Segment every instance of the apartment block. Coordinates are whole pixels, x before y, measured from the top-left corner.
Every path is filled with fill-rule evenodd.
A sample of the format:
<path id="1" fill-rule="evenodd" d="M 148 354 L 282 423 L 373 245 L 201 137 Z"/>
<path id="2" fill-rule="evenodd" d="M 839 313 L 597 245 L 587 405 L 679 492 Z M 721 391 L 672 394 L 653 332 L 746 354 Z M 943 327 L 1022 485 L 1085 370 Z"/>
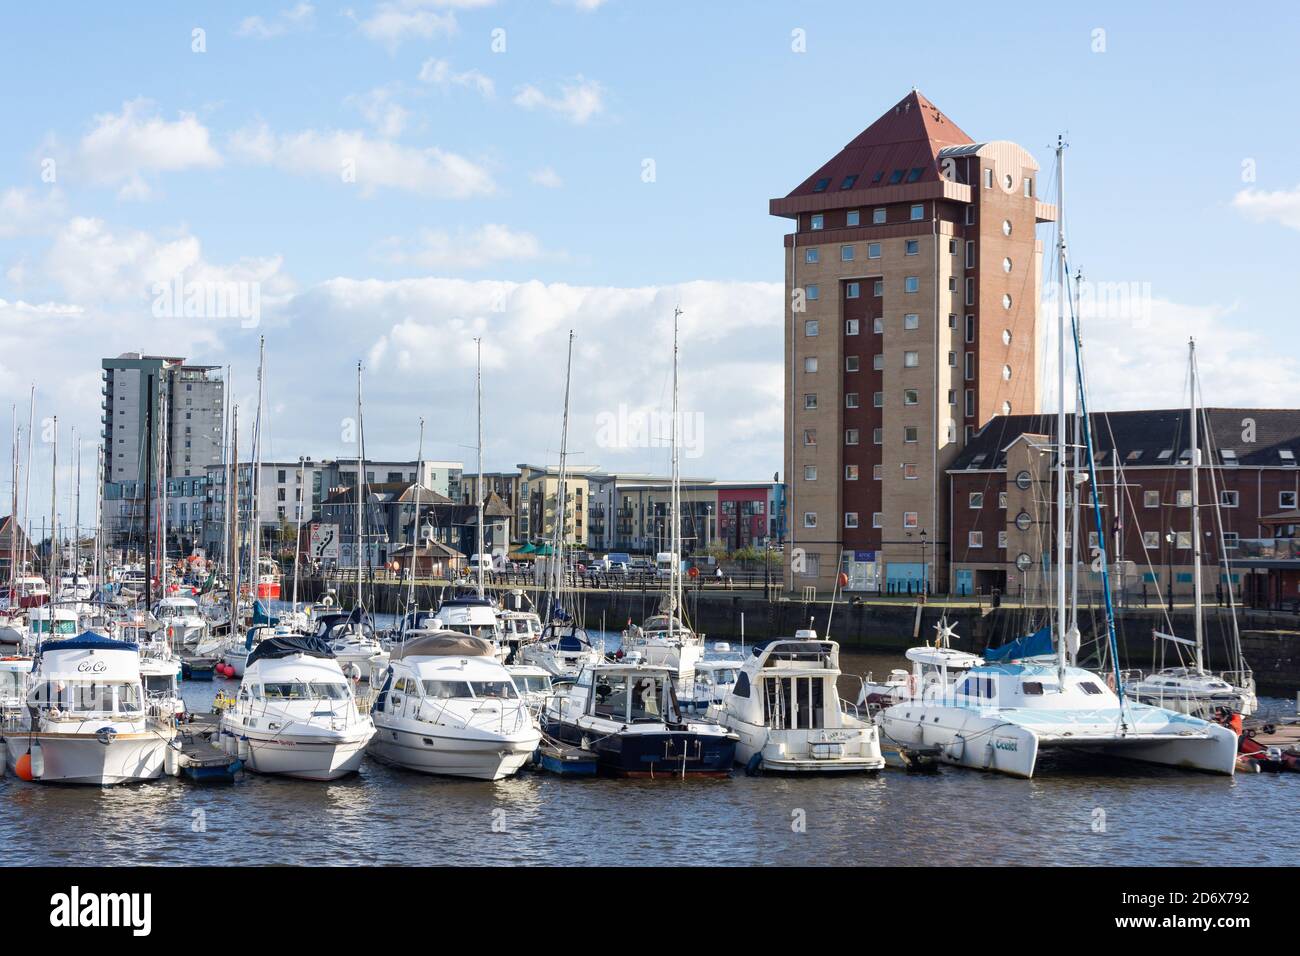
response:
<path id="1" fill-rule="evenodd" d="M 1035 227 L 1055 219 L 1055 208 L 1039 200 L 1039 165 L 1025 149 L 1008 141 L 976 142 L 921 94 L 913 90 L 783 198 L 770 200 L 770 213 L 793 220 L 794 232 L 785 236 L 786 329 L 785 439 L 787 585 L 828 590 L 842 570 L 849 591 L 947 590 L 950 547 L 946 471 L 971 437 L 993 417 L 1038 411 L 1037 322 L 1042 252 Z"/>

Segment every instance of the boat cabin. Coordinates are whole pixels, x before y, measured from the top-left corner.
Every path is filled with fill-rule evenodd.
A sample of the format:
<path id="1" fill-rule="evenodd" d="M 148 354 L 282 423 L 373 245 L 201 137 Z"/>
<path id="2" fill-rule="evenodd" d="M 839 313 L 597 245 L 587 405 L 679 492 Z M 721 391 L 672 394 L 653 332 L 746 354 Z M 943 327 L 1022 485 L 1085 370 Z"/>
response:
<path id="1" fill-rule="evenodd" d="M 570 694 L 570 699 L 576 698 L 582 704 L 581 712 L 625 724 L 646 723 L 680 723 L 682 719 L 671 669 L 666 667 L 641 664 L 615 664 L 583 668 Z"/>

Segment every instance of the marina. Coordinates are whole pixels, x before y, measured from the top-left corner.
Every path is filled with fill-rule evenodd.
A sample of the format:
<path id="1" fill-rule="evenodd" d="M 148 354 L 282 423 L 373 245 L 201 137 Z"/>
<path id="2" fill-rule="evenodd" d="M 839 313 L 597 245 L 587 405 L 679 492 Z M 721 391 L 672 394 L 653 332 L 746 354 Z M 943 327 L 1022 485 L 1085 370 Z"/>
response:
<path id="1" fill-rule="evenodd" d="M 226 865 L 474 865 L 487 858 L 500 865 L 679 865 L 681 844 L 691 847 L 691 864 L 727 866 L 1096 865 L 1102 857 L 1118 866 L 1264 866 L 1290 863 L 1300 832 L 1293 809 L 1300 796 L 1300 773 L 1222 778 L 1154 767 L 1135 774 L 1123 761 L 1087 758 L 1025 780 L 948 767 L 919 775 L 889 768 L 875 775 L 747 776 L 739 766 L 730 779 L 661 780 L 566 776 L 528 771 L 495 782 L 428 776 L 367 759 L 356 776 L 321 784 L 241 771 L 233 784 L 197 785 L 180 777 L 115 789 L 26 785 L 11 774 L 0 780 L 0 829 L 27 835 L 0 845 L 0 862 L 6 865 L 78 863 L 108 854 L 143 865 L 199 862 Z M 886 673 L 904 662 L 894 657 L 842 655 L 841 666 L 849 673 Z M 233 691 L 236 682 L 181 684 L 188 704 L 196 713 L 207 709 L 216 690 Z M 1257 826 L 1222 826 L 1224 819 L 1256 821 L 1272 835 L 1260 840 Z M 1263 706 L 1294 714 L 1294 704 L 1266 698 Z M 420 841 L 404 839 L 412 825 L 421 828 Z M 1007 839 L 1008 818 L 1016 820 L 1016 839 Z M 1051 859 L 1043 859 L 1042 843 L 1052 845 Z"/>

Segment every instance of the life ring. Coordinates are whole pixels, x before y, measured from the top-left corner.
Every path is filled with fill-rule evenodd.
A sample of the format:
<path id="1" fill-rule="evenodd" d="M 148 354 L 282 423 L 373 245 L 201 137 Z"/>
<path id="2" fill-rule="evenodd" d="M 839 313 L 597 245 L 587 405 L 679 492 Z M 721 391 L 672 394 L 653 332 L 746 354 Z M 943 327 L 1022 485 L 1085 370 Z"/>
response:
<path id="1" fill-rule="evenodd" d="M 908 675 L 907 686 L 909 698 L 915 698 L 917 694 L 917 678 L 915 673 Z"/>
<path id="2" fill-rule="evenodd" d="M 1108 672 L 1105 679 L 1107 687 L 1114 693 L 1116 689 L 1115 677 L 1113 672 Z"/>

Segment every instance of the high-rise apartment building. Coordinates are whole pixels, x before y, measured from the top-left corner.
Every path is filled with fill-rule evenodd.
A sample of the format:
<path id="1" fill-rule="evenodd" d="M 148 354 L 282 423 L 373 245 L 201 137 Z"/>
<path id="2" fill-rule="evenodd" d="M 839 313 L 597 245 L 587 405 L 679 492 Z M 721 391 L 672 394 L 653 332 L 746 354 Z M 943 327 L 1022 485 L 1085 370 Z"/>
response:
<path id="1" fill-rule="evenodd" d="M 209 466 L 222 460 L 224 405 L 224 383 L 216 374 L 218 367 L 186 364 L 183 358 L 126 353 L 116 358 L 103 360 L 102 419 L 105 452 L 102 478 L 105 502 L 105 527 L 114 545 L 141 547 L 144 541 L 144 484 L 148 470 L 148 453 L 153 455 L 154 496 L 159 498 L 163 479 L 203 478 Z M 149 394 L 153 396 L 153 449 L 145 449 L 149 412 Z"/>
<path id="2" fill-rule="evenodd" d="M 1039 201 L 1039 166 L 1026 149 L 1008 141 L 975 142 L 926 98 L 913 90 L 785 197 L 770 201 L 770 213 L 795 220 L 795 231 L 785 237 L 786 325 L 785 439 L 787 585 L 830 589 L 839 571 L 847 573 L 849 591 L 947 590 L 950 541 L 945 471 L 970 437 L 991 417 L 1039 410 L 1037 323 L 1042 251 L 1035 226 L 1055 219 L 1055 207 Z"/>

